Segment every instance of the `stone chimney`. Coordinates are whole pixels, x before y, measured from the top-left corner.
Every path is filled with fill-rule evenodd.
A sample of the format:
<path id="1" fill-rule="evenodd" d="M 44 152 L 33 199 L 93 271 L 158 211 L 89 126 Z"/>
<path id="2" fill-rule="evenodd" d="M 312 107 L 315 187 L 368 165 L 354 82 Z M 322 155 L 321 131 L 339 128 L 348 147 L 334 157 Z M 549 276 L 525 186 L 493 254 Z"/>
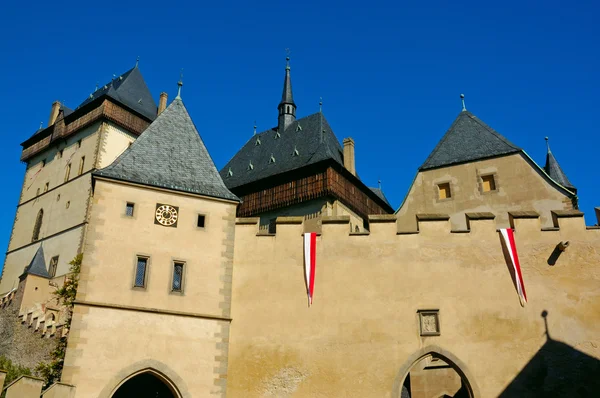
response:
<path id="1" fill-rule="evenodd" d="M 157 115 L 159 115 L 166 109 L 168 96 L 166 92 L 162 92 L 160 95 L 160 96 Z"/>
<path id="2" fill-rule="evenodd" d="M 59 101 L 55 101 L 52 105 L 48 126 L 50 126 L 54 124 L 56 120 L 60 110 L 61 105 Z"/>
<path id="3" fill-rule="evenodd" d="M 356 175 L 355 164 L 355 144 L 353 138 L 347 137 L 349 138 L 344 138 L 343 142 L 344 150 L 343 148 L 344 162 L 344 166 L 348 171 L 354 175 Z"/>

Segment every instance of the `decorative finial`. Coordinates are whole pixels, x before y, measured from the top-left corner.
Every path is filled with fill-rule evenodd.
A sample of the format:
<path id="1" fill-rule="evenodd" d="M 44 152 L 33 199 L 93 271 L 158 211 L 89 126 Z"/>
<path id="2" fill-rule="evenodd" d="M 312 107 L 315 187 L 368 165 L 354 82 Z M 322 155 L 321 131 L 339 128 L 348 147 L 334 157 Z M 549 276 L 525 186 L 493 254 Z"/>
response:
<path id="1" fill-rule="evenodd" d="M 550 153 L 551 151 L 549 145 L 549 137 L 546 136 L 545 139 L 547 147 L 547 152 Z"/>
<path id="2" fill-rule="evenodd" d="M 378 187 L 381 191 L 381 179 L 378 179 Z"/>
<path id="3" fill-rule="evenodd" d="M 462 103 L 462 110 L 465 111 L 466 111 L 465 100 L 465 96 L 464 94 L 460 94 L 460 96 Z"/>
<path id="4" fill-rule="evenodd" d="M 320 97 L 319 104 L 319 112 L 322 113 L 322 107 L 323 103 L 322 101 L 322 97 Z"/>
<path id="5" fill-rule="evenodd" d="M 97 91 L 99 86 L 99 82 L 98 81 L 96 82 L 95 91 Z"/>
<path id="6" fill-rule="evenodd" d="M 115 80 L 116 78 L 116 74 L 113 73 L 113 79 L 111 80 Z"/>
<path id="7" fill-rule="evenodd" d="M 180 72 L 180 79 L 178 82 L 178 93 L 176 97 L 176 99 L 181 99 L 181 89 L 183 85 L 182 78 L 183 80 L 183 67 Z"/>
<path id="8" fill-rule="evenodd" d="M 39 129 L 42 129 L 43 125 L 43 122 L 40 122 L 40 126 Z"/>
<path id="9" fill-rule="evenodd" d="M 136 59 L 136 63 L 135 65 L 136 69 L 138 67 L 140 58 L 139 55 L 138 55 Z"/>
<path id="10" fill-rule="evenodd" d="M 286 70 L 290 70 L 290 54 L 291 52 L 289 48 L 287 48 L 285 49 L 286 53 Z"/>
<path id="11" fill-rule="evenodd" d="M 254 121 L 254 126 L 253 135 L 256 135 L 257 131 L 257 128 L 256 121 Z"/>

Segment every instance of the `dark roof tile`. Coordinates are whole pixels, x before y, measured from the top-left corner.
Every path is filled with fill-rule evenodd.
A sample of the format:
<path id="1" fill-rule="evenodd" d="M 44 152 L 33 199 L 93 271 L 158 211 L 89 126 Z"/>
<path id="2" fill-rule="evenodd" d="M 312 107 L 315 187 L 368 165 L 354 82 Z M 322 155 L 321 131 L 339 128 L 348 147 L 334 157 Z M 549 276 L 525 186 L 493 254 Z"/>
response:
<path id="1" fill-rule="evenodd" d="M 42 245 L 40 245 L 29 265 L 24 269 L 24 274 L 28 274 L 49 278 L 51 277 L 48 273 L 45 262 L 44 253 Z"/>
<path id="2" fill-rule="evenodd" d="M 94 175 L 180 191 L 193 193 L 231 200 L 240 200 L 228 190 L 220 176 L 201 138 L 182 101 L 176 98 L 139 137 L 133 144 L 110 165 L 103 169 L 96 171 Z"/>

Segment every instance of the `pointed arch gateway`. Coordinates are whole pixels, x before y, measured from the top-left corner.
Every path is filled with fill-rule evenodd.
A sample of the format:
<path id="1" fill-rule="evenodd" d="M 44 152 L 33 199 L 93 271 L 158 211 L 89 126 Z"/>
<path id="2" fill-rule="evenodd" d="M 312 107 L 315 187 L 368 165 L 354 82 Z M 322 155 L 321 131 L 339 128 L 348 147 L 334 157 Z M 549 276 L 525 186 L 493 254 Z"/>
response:
<path id="1" fill-rule="evenodd" d="M 130 365 L 122 369 L 113 377 L 112 377 L 98 396 L 98 398 L 117 398 L 139 396 L 144 397 L 146 396 L 154 398 L 192 398 L 183 379 L 168 366 L 160 361 L 150 359 L 146 359 Z"/>
<path id="2" fill-rule="evenodd" d="M 481 398 L 481 394 L 473 376 L 465 364 L 452 353 L 437 346 L 432 345 L 423 348 L 411 355 L 404 363 L 397 374 L 393 387 L 392 398 L 406 398 L 406 389 L 402 390 L 406 385 L 406 381 L 410 373 L 416 365 L 424 359 L 431 356 L 441 359 L 445 362 L 460 376 L 463 388 L 461 388 L 462 392 L 461 396 L 472 398 Z"/>

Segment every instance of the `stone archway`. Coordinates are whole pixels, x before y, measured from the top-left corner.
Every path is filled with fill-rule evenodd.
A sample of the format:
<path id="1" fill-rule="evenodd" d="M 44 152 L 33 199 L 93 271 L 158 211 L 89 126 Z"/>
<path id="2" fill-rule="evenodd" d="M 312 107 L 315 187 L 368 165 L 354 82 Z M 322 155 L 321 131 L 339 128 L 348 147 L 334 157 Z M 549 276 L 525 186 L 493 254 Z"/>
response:
<path id="1" fill-rule="evenodd" d="M 184 381 L 171 369 L 165 364 L 159 361 L 148 359 L 130 365 L 120 370 L 107 384 L 97 398 L 119 398 L 131 396 L 146 396 L 156 397 L 158 392 L 158 398 L 192 398 Z M 150 389 L 150 395 L 139 395 L 140 389 Z M 129 394 L 132 390 L 137 392 L 133 395 Z"/>
<path id="2" fill-rule="evenodd" d="M 481 398 L 479 390 L 471 373 L 463 362 L 450 352 L 437 346 L 427 346 L 410 356 L 400 369 L 394 383 L 392 395 L 393 398 L 407 398 L 406 380 L 409 374 L 414 367 L 425 359 L 431 357 L 439 359 L 450 366 L 460 377 L 462 385 L 461 392 L 465 397 L 474 398 Z"/>
<path id="3" fill-rule="evenodd" d="M 137 396 L 141 397 L 164 398 L 180 398 L 179 395 L 170 382 L 161 375 L 152 370 L 146 370 L 131 377 L 119 386 L 112 396 L 112 398 L 125 398 Z"/>

